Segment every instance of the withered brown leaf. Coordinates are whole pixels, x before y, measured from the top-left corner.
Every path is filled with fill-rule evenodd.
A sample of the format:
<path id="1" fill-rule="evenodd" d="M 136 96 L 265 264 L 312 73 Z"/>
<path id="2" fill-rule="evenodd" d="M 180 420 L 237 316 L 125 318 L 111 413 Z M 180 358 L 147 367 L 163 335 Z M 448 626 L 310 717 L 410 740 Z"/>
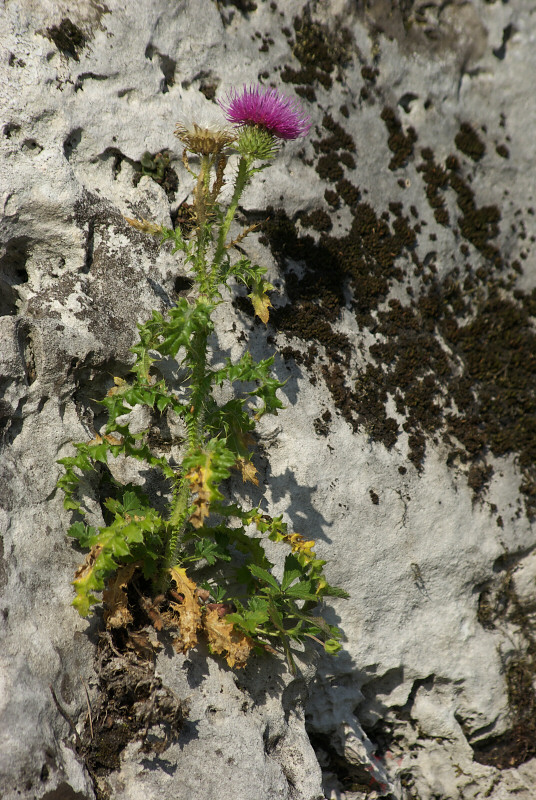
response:
<path id="1" fill-rule="evenodd" d="M 133 618 L 128 608 L 128 601 L 126 589 L 138 565 L 136 564 L 132 564 L 121 567 L 108 581 L 107 585 L 103 592 L 104 610 L 104 619 L 107 628 L 118 628 L 123 627 L 132 622 Z"/>
<path id="2" fill-rule="evenodd" d="M 208 486 L 209 468 L 201 467 L 191 469 L 186 475 L 186 477 L 190 484 L 190 488 L 193 493 L 198 494 L 193 502 L 195 509 L 189 520 L 196 529 L 198 529 L 203 526 L 205 518 L 209 516 L 210 499 L 211 495 L 209 486 Z"/>
<path id="3" fill-rule="evenodd" d="M 253 641 L 243 633 L 235 629 L 233 625 L 225 621 L 225 617 L 221 617 L 216 608 L 206 612 L 203 621 L 211 652 L 224 655 L 230 668 L 243 668 L 254 646 Z"/>
<path id="4" fill-rule="evenodd" d="M 257 486 L 259 484 L 257 476 L 257 470 L 252 461 L 247 460 L 243 458 L 240 458 L 237 465 L 240 468 L 243 482 L 250 482 Z"/>
<path id="5" fill-rule="evenodd" d="M 175 567 L 169 570 L 171 576 L 176 585 L 178 593 L 184 597 L 181 603 L 170 603 L 170 607 L 179 614 L 181 639 L 174 647 L 184 654 L 198 643 L 197 632 L 202 626 L 202 609 L 199 600 L 197 586 L 186 574 L 186 569 Z"/>

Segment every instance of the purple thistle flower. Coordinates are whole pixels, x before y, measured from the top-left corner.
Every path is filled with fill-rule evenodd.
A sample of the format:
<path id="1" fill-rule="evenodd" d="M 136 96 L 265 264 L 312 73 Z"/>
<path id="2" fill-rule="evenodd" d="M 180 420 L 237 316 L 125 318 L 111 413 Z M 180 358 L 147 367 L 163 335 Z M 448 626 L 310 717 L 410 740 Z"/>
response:
<path id="1" fill-rule="evenodd" d="M 224 101 L 218 102 L 224 112 L 228 121 L 238 126 L 253 125 L 264 128 L 267 132 L 276 137 L 288 140 L 306 136 L 312 124 L 309 117 L 305 115 L 299 103 L 295 100 L 279 93 L 276 89 L 257 86 L 244 87 L 241 93 L 231 90 Z"/>

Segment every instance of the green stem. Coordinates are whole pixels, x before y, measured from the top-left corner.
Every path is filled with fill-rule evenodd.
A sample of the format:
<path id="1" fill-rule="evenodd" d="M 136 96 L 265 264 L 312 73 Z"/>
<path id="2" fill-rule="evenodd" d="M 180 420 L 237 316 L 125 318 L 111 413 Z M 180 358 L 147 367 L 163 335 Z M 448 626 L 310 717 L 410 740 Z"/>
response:
<path id="1" fill-rule="evenodd" d="M 210 294 L 210 289 L 207 272 L 206 255 L 207 246 L 210 239 L 209 204 L 209 196 L 211 161 L 210 157 L 205 155 L 201 160 L 201 167 L 194 193 L 194 204 L 198 228 L 196 242 L 196 252 L 194 262 L 194 270 L 197 276 L 200 292 Z"/>
<path id="2" fill-rule="evenodd" d="M 207 395 L 206 378 L 207 348 L 208 332 L 205 328 L 195 332 L 192 339 L 192 347 L 193 353 L 191 379 L 192 390 L 191 394 L 192 422 L 189 427 L 189 454 L 201 446 L 203 438 L 204 408 Z"/>
<path id="3" fill-rule="evenodd" d="M 166 547 L 166 567 L 169 568 L 175 565 L 177 558 L 177 552 L 181 537 L 184 531 L 189 503 L 189 489 L 188 484 L 184 477 L 181 477 L 171 506 L 171 512 L 169 521 L 172 531 Z"/>
<path id="4" fill-rule="evenodd" d="M 206 373 L 208 330 L 204 328 L 194 332 L 192 339 L 191 384 L 192 389 L 190 398 L 191 408 L 188 429 L 188 456 L 202 446 L 204 434 L 204 411 L 207 395 Z M 190 498 L 189 485 L 184 474 L 181 474 L 171 507 L 169 522 L 172 528 L 172 533 L 167 545 L 166 565 L 171 568 L 177 559 L 177 552 L 186 524 Z"/>
<path id="5" fill-rule="evenodd" d="M 240 198 L 251 176 L 250 167 L 250 159 L 245 157 L 241 157 L 239 163 L 237 176 L 233 196 L 225 217 L 220 229 L 215 253 L 213 261 L 213 276 L 216 277 L 225 251 L 226 240 L 239 203 Z"/>

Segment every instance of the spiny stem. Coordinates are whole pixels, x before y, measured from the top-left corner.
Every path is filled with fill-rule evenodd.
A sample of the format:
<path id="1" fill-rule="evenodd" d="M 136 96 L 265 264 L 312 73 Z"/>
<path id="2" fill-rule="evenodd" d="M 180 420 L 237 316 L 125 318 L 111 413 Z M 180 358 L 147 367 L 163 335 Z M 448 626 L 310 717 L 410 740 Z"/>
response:
<path id="1" fill-rule="evenodd" d="M 225 251 L 225 245 L 228 234 L 237 209 L 240 198 L 251 176 L 250 168 L 250 159 L 241 156 L 239 163 L 238 171 L 233 196 L 225 217 L 220 229 L 215 253 L 213 263 L 213 273 L 217 273 L 219 267 Z"/>
<path id="2" fill-rule="evenodd" d="M 224 173 L 226 165 L 228 160 L 226 156 L 220 154 L 217 164 L 216 175 L 211 192 L 210 197 L 211 202 L 215 203 L 222 188 L 224 183 Z"/>
<path id="3" fill-rule="evenodd" d="M 172 504 L 169 523 L 172 528 L 172 532 L 166 547 L 166 567 L 171 567 L 176 563 L 177 557 L 177 551 L 179 546 L 180 540 L 185 528 L 186 518 L 189 505 L 189 489 L 188 484 L 184 476 L 181 476 Z"/>
<path id="4" fill-rule="evenodd" d="M 189 427 L 189 452 L 192 452 L 201 445 L 203 436 L 204 409 L 207 393 L 205 386 L 207 354 L 207 349 L 208 331 L 204 329 L 195 332 L 193 338 L 193 343 L 194 360 L 192 364 L 191 380 L 192 384 L 191 403 L 191 414 L 193 423 Z"/>

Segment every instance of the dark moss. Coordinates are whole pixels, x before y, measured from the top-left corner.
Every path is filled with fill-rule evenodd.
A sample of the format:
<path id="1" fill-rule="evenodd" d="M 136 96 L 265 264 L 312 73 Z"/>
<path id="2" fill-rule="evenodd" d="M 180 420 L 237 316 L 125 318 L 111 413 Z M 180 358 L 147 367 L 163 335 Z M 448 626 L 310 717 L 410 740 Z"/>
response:
<path id="1" fill-rule="evenodd" d="M 339 194 L 337 192 L 327 189 L 325 189 L 324 196 L 326 201 L 332 208 L 337 209 L 340 205 Z"/>
<path id="2" fill-rule="evenodd" d="M 399 432 L 399 426 L 395 419 L 387 416 L 385 407 L 388 399 L 388 392 L 385 386 L 381 369 L 369 364 L 366 369 L 360 372 L 352 396 L 357 422 L 374 440 L 382 442 L 388 449 L 396 443 Z"/>
<path id="3" fill-rule="evenodd" d="M 317 82 L 327 89 L 331 88 L 332 82 L 330 75 L 317 70 L 311 66 L 303 67 L 297 70 L 287 65 L 281 70 L 281 80 L 286 83 L 311 85 Z"/>
<path id="4" fill-rule="evenodd" d="M 459 162 L 455 156 L 448 156 L 445 169 L 435 163 L 433 153 L 428 147 L 421 151 L 424 160 L 417 168 L 422 175 L 426 186 L 425 191 L 429 205 L 434 211 L 434 216 L 439 223 L 448 226 L 449 216 L 442 193 L 450 186 L 457 194 L 457 204 L 463 214 L 458 220 L 461 235 L 480 251 L 482 255 L 496 266 L 502 266 L 502 259 L 498 250 L 491 242 L 499 233 L 500 212 L 497 206 L 485 206 L 478 208 L 475 202 L 475 194 L 462 174 Z"/>
<path id="5" fill-rule="evenodd" d="M 293 21 L 295 40 L 293 51 L 294 56 L 300 64 L 299 70 L 286 64 L 281 73 L 283 82 L 313 86 L 318 83 L 326 89 L 330 89 L 333 81 L 332 74 L 335 68 L 346 62 L 348 56 L 351 37 L 347 29 L 343 28 L 339 29 L 335 35 L 324 26 L 312 20 L 306 8 L 302 16 L 295 17 Z"/>
<path id="6" fill-rule="evenodd" d="M 381 118 L 385 122 L 389 135 L 388 142 L 388 146 L 394 155 L 390 162 L 389 167 L 393 171 L 398 168 L 404 166 L 413 155 L 413 146 L 417 139 L 417 134 L 413 128 L 409 127 L 405 135 L 401 124 L 394 110 L 391 107 L 385 106 L 381 113 Z"/>
<path id="7" fill-rule="evenodd" d="M 323 210 L 317 210 L 307 214 L 301 214 L 299 218 L 301 223 L 305 227 L 311 227 L 315 230 L 319 231 L 329 231 L 332 227 L 332 222 L 328 213 Z"/>
<path id="8" fill-rule="evenodd" d="M 8 65 L 11 67 L 16 66 L 20 68 L 24 68 L 26 66 L 26 62 L 22 59 L 18 58 L 12 53 L 10 53 L 8 61 Z"/>
<path id="9" fill-rule="evenodd" d="M 463 214 L 458 220 L 462 236 L 470 242 L 481 252 L 484 257 L 490 261 L 497 267 L 501 267 L 503 262 L 497 247 L 492 245 L 490 241 L 498 236 L 499 232 L 498 224 L 501 218 L 500 210 L 495 205 L 478 208 L 475 202 L 473 191 L 456 168 L 450 170 L 449 183 L 457 195 L 457 204 Z"/>
<path id="10" fill-rule="evenodd" d="M 536 383 L 536 338 L 525 310 L 495 292 L 491 292 L 475 319 L 457 331 L 453 340 L 464 361 L 466 375 L 478 389 L 476 398 L 468 398 L 467 404 L 461 409 L 466 417 L 478 418 L 478 426 L 473 425 L 495 455 L 500 456 L 510 452 L 517 452 L 520 466 L 524 469 L 530 468 L 536 461 L 536 414 L 534 410 L 534 399 Z M 471 438 L 475 440 L 475 432 Z"/>
<path id="11" fill-rule="evenodd" d="M 378 78 L 379 73 L 378 69 L 366 65 L 361 68 L 361 76 L 366 80 L 372 83 L 375 83 L 377 76 Z"/>
<path id="12" fill-rule="evenodd" d="M 306 300 L 297 307 L 286 306 L 273 312 L 272 315 L 274 323 L 279 329 L 284 330 L 287 334 L 303 339 L 312 338 L 325 347 L 334 361 L 348 362 L 350 351 L 350 344 L 348 339 L 345 335 L 334 332 L 330 324 L 326 321 L 321 307 Z"/>
<path id="13" fill-rule="evenodd" d="M 421 227 L 416 206 L 410 208 L 412 222 L 405 216 L 402 202 L 394 197 L 382 214 L 360 200 L 360 190 L 342 177 L 341 152 L 350 153 L 354 147 L 343 127 L 327 114 L 322 123 L 328 135 L 316 143 L 315 169 L 336 183 L 324 195 L 329 208 L 337 208 L 342 198 L 351 209 L 353 218 L 349 231 L 342 237 L 331 236 L 327 226 L 327 212 L 301 216 L 302 223 L 312 225 L 322 232 L 317 242 L 309 235 L 298 235 L 294 224 L 283 211 L 269 210 L 269 220 L 263 224 L 264 242 L 270 245 L 285 278 L 288 305 L 273 312 L 272 324 L 299 340 L 323 345 L 321 357 L 310 363 L 315 375 L 320 371 L 337 408 L 354 431 L 362 430 L 388 448 L 394 446 L 403 430 L 407 436 L 409 460 L 420 470 L 430 441 L 447 443 L 449 465 L 465 465 L 468 482 L 475 493 L 483 493 L 491 475 L 486 456 L 514 454 L 524 475 L 520 489 L 529 515 L 536 514 L 536 417 L 533 406 L 536 392 L 536 339 L 531 320 L 536 314 L 536 291 L 508 297 L 500 275 L 506 265 L 496 244 L 501 216 L 496 205 L 479 207 L 458 158 L 450 154 L 443 165 L 438 164 L 431 148 L 422 148 L 419 170 L 423 178 L 426 199 L 440 224 L 449 224 L 445 195 L 453 190 L 459 210 L 460 260 L 444 280 L 437 281 L 436 250 L 429 251 L 421 262 L 416 246 Z M 353 345 L 334 328 L 343 308 L 351 308 L 359 326 L 375 334 L 366 365 L 352 381 L 347 371 Z M 415 138 L 407 139 L 393 111 L 383 112 L 384 120 L 404 139 L 400 162 L 412 156 Z M 383 306 L 395 282 L 406 282 L 407 305 L 395 299 Z M 393 402 L 402 419 L 399 424 L 385 409 Z M 407 283 L 410 272 L 422 281 L 420 287 Z M 475 266 L 469 261 L 475 249 L 479 259 Z M 299 277 L 292 264 L 300 263 Z"/>
<path id="14" fill-rule="evenodd" d="M 329 433 L 329 424 L 332 419 L 331 411 L 327 410 L 323 412 L 322 416 L 315 419 L 313 423 L 313 426 L 317 435 L 323 436 L 327 436 Z"/>
<path id="15" fill-rule="evenodd" d="M 309 102 L 312 103 L 316 102 L 317 97 L 314 89 L 310 86 L 297 86 L 295 90 L 298 95 Z"/>
<path id="16" fill-rule="evenodd" d="M 508 159 L 510 155 L 509 150 L 504 144 L 500 144 L 496 146 L 496 151 L 499 156 L 503 158 Z"/>
<path id="17" fill-rule="evenodd" d="M 213 82 L 202 82 L 199 86 L 199 91 L 204 95 L 207 100 L 212 100 L 215 98 L 217 89 L 217 84 Z"/>
<path id="18" fill-rule="evenodd" d="M 315 152 L 321 154 L 316 165 L 316 169 L 320 177 L 331 182 L 341 181 L 343 189 L 350 185 L 347 181 L 342 183 L 344 173 L 341 163 L 350 168 L 355 168 L 355 161 L 351 153 L 355 151 L 355 145 L 352 138 L 340 124 L 336 123 L 329 114 L 325 114 L 323 120 L 323 127 L 331 134 L 319 141 L 313 141 Z"/>
<path id="19" fill-rule="evenodd" d="M 410 434 L 408 437 L 409 459 L 418 470 L 422 469 L 426 448 L 426 441 L 423 433 L 419 431 Z M 405 423 L 403 427 L 405 429 L 410 427 Z"/>
<path id="20" fill-rule="evenodd" d="M 378 494 L 371 489 L 370 488 L 369 493 L 371 500 L 374 505 L 379 505 L 379 498 Z"/>
<path id="21" fill-rule="evenodd" d="M 308 65 L 313 66 L 320 71 L 327 74 L 331 73 L 334 68 L 334 64 L 332 55 L 330 51 L 328 31 L 322 26 L 304 16 L 294 18 L 293 23 L 295 34 L 295 38 L 294 55 L 303 66 Z"/>
<path id="22" fill-rule="evenodd" d="M 381 385 L 381 380 L 375 380 L 374 368 L 370 366 L 358 379 L 354 390 L 348 385 L 343 369 L 338 365 L 331 366 L 323 365 L 322 373 L 337 408 L 354 430 L 364 429 L 374 440 L 381 441 L 388 449 L 396 443 L 398 434 L 398 423 L 392 418 L 387 417 L 385 410 L 385 405 L 387 401 L 387 394 Z M 372 407 L 375 413 L 369 413 Z"/>
<path id="23" fill-rule="evenodd" d="M 338 154 L 332 153 L 328 155 L 324 155 L 319 158 L 316 166 L 316 170 L 321 178 L 328 181 L 333 182 L 340 180 L 343 176 L 344 172 L 339 162 Z"/>
<path id="24" fill-rule="evenodd" d="M 353 207 L 357 204 L 360 198 L 360 189 L 345 178 L 344 178 L 336 183 L 336 189 L 338 194 L 348 206 Z M 331 200 L 329 200 L 326 192 L 326 200 L 331 203 Z M 338 197 L 334 192 L 335 198 Z"/>
<path id="25" fill-rule="evenodd" d="M 227 7 L 234 7 L 243 14 L 246 14 L 253 11 L 257 10 L 257 3 L 252 0 L 219 0 L 220 5 Z"/>
<path id="26" fill-rule="evenodd" d="M 325 114 L 322 123 L 323 127 L 332 134 L 327 141 L 329 149 L 344 149 L 354 153 L 355 150 L 355 145 L 352 137 L 344 129 L 340 124 L 334 121 L 330 114 Z"/>
<path id="27" fill-rule="evenodd" d="M 354 158 L 351 154 L 347 152 L 343 152 L 340 156 L 341 163 L 342 163 L 349 169 L 355 169 L 356 163 Z"/>
<path id="28" fill-rule="evenodd" d="M 79 60 L 79 52 L 85 45 L 87 40 L 83 32 L 68 18 L 63 18 L 58 26 L 52 26 L 46 29 L 47 36 L 56 46 L 65 55 L 72 58 L 77 61 Z"/>
<path id="29" fill-rule="evenodd" d="M 448 211 L 444 208 L 439 208 L 434 211 L 434 217 L 437 222 L 442 225 L 448 226 L 450 219 Z"/>
<path id="30" fill-rule="evenodd" d="M 439 223 L 447 226 L 449 222 L 449 214 L 445 207 L 444 197 L 439 193 L 447 188 L 449 184 L 448 173 L 441 167 L 436 164 L 434 158 L 432 151 L 428 148 L 424 148 L 421 152 L 423 158 L 423 162 L 417 166 L 417 171 L 421 173 L 425 184 L 425 192 L 428 203 L 434 211 L 434 216 Z"/>
<path id="31" fill-rule="evenodd" d="M 493 474 L 493 468 L 489 465 L 485 465 L 473 464 L 470 468 L 468 474 L 468 484 L 476 496 L 480 495 L 489 483 Z"/>
<path id="32" fill-rule="evenodd" d="M 471 125 L 465 122 L 460 125 L 459 131 L 455 137 L 455 143 L 457 148 L 466 155 L 476 162 L 482 158 L 485 152 L 485 145 Z"/>

